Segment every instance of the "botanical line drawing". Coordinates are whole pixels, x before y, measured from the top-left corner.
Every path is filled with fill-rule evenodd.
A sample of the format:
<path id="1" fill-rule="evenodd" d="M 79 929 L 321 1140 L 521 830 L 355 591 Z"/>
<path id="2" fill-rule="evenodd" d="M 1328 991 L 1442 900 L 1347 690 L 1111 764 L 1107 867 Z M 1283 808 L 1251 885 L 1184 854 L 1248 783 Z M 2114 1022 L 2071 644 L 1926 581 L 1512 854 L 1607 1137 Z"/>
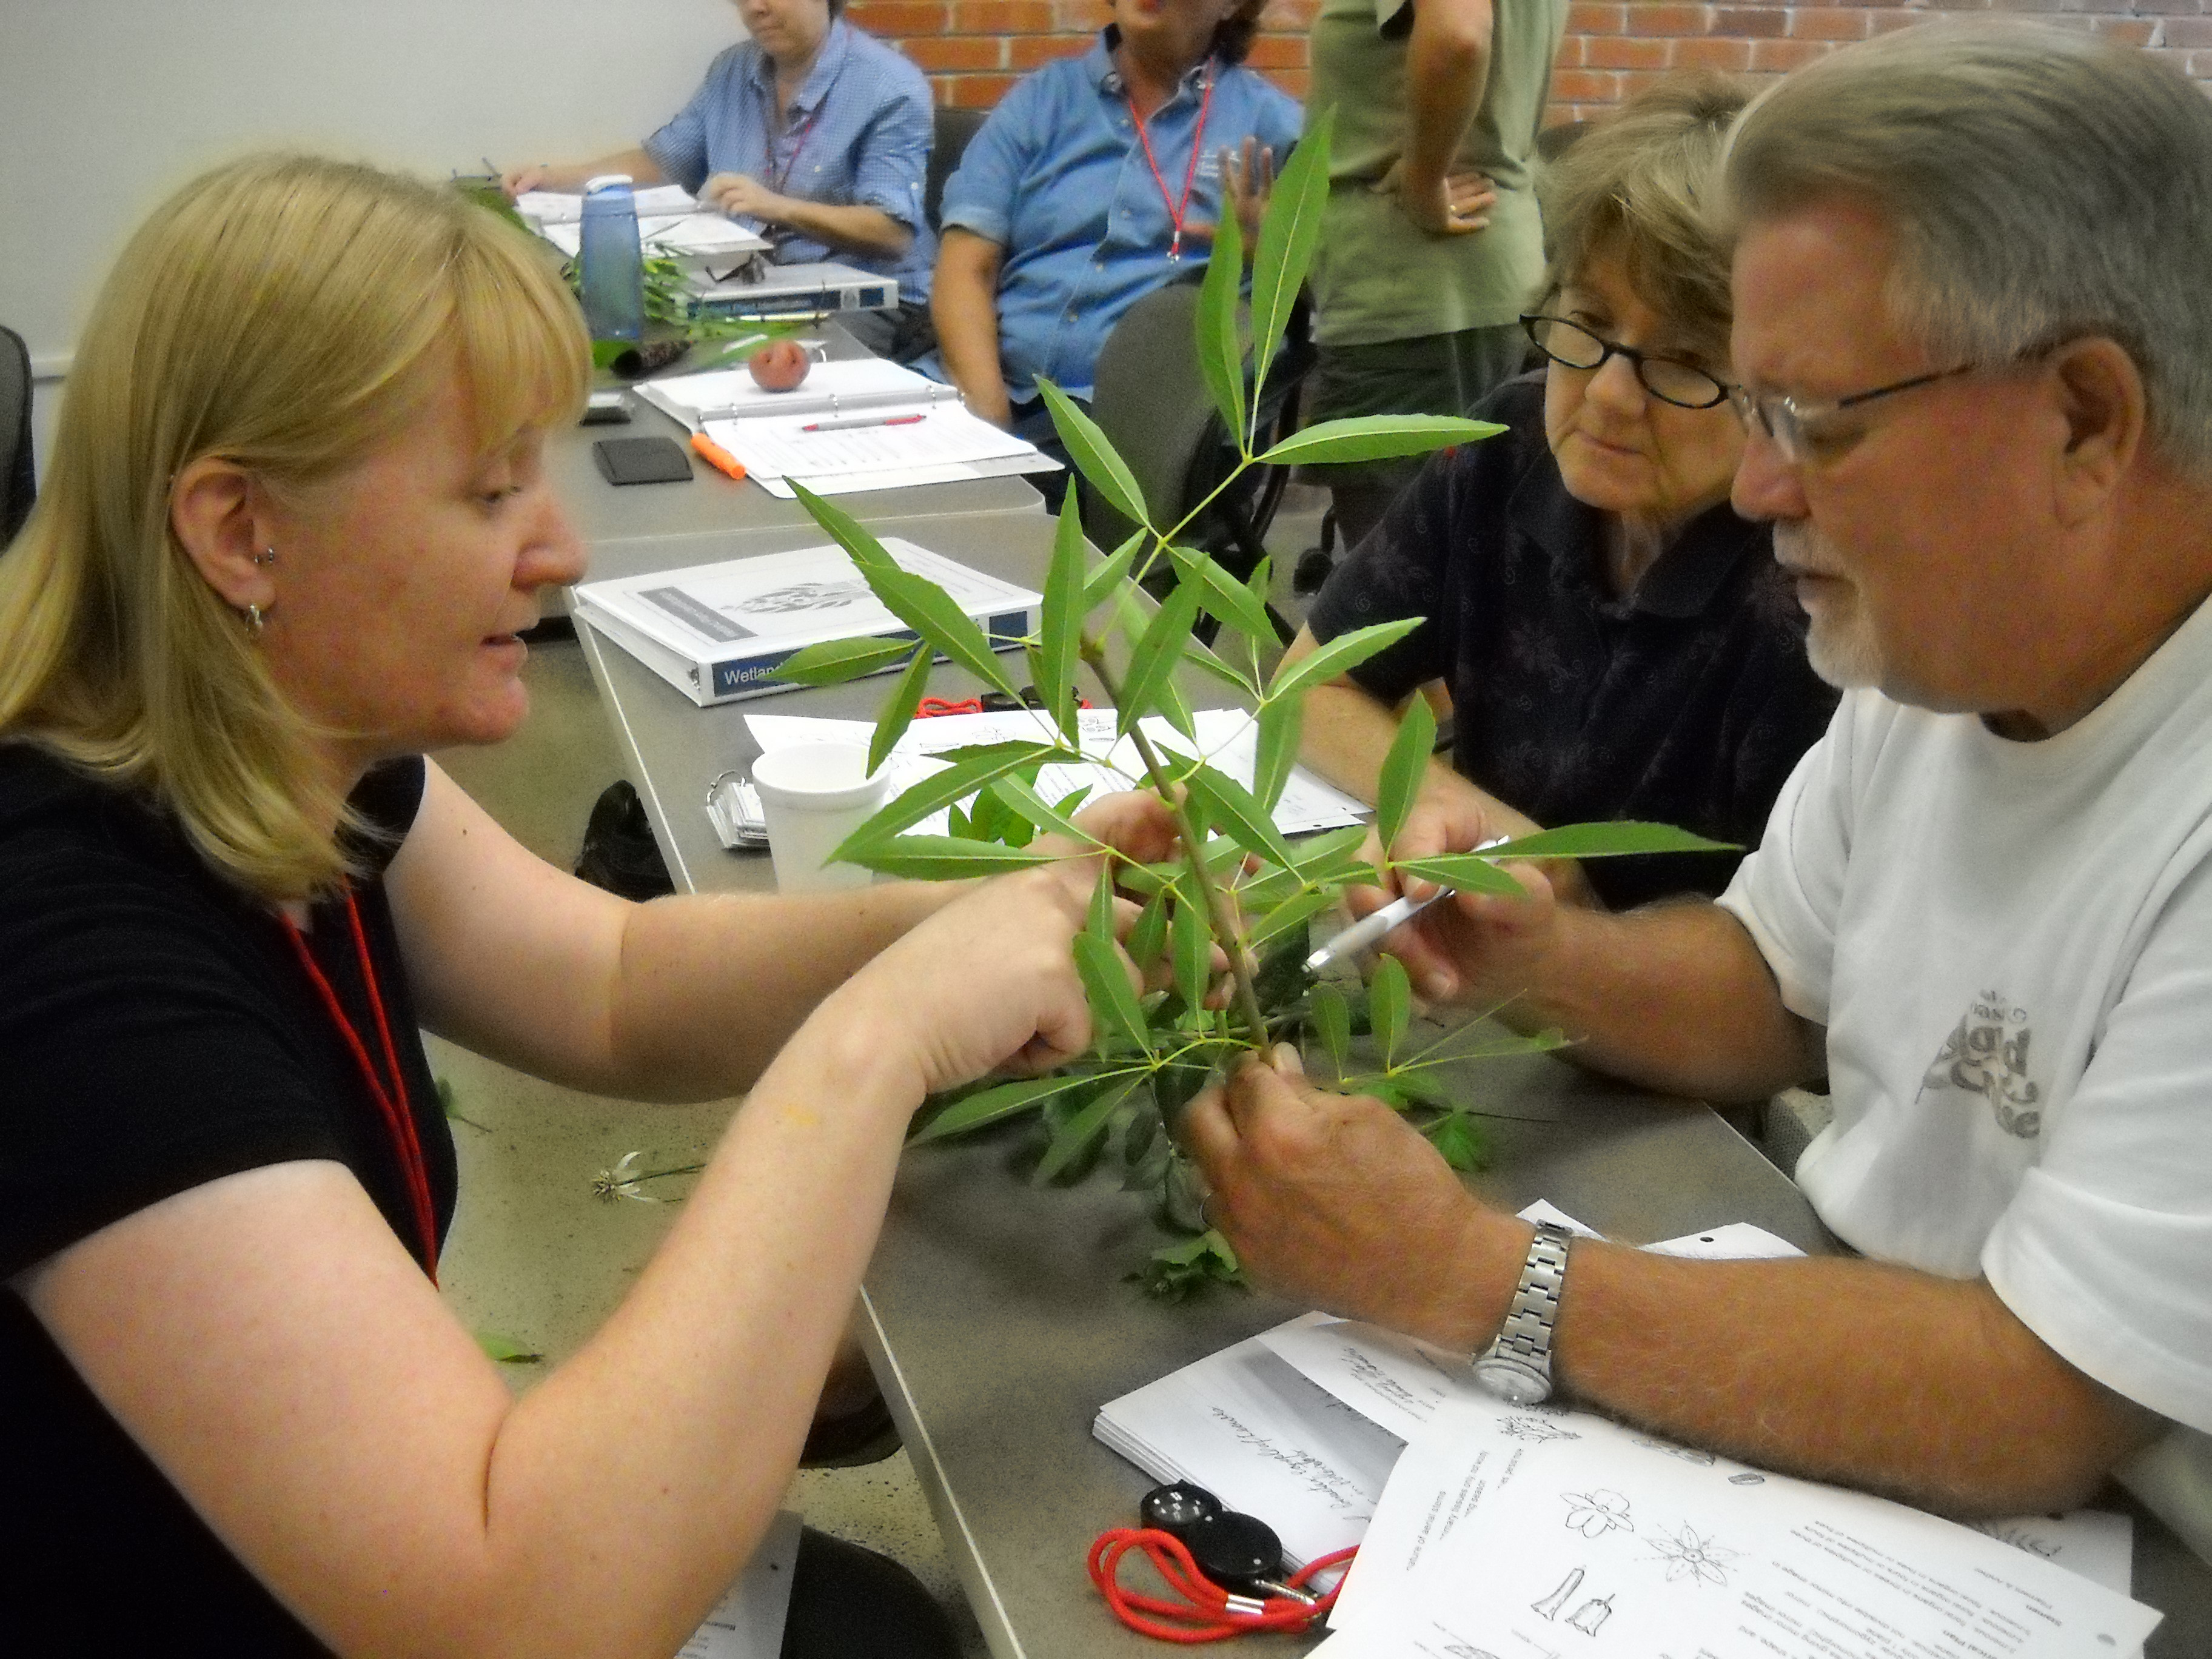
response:
<path id="1" fill-rule="evenodd" d="M 1661 1439 L 1638 1437 L 1634 1442 L 1638 1445 L 1657 1450 L 1684 1462 L 1703 1467 L 1712 1467 L 1716 1462 L 1716 1455 L 1712 1452 L 1678 1445 Z"/>
<path id="2" fill-rule="evenodd" d="M 1583 1634 L 1595 1637 L 1599 1633 L 1612 1611 L 1612 1595 L 1601 1598 L 1594 1598 L 1585 1601 L 1568 1620 L 1569 1625 Z"/>
<path id="3" fill-rule="evenodd" d="M 1593 1540 L 1617 1528 L 1634 1533 L 1628 1498 L 1618 1492 L 1600 1488 L 1586 1493 L 1566 1492 L 1560 1495 L 1570 1509 L 1565 1522 L 1567 1528 Z"/>
<path id="4" fill-rule="evenodd" d="M 1444 1646 L 1443 1651 L 1449 1659 L 1498 1659 L 1497 1656 L 1486 1650 L 1479 1649 L 1462 1643 L 1450 1643 Z"/>
<path id="5" fill-rule="evenodd" d="M 1532 1610 L 1547 1620 L 1554 1620 L 1568 1599 L 1579 1586 L 1584 1576 L 1584 1569 L 1578 1566 L 1573 1568 L 1553 1593 L 1531 1605 Z"/>
<path id="6" fill-rule="evenodd" d="M 1650 1540 L 1656 1559 L 1666 1562 L 1666 1580 L 1671 1583 L 1684 1578 L 1725 1588 L 1728 1583 L 1727 1568 L 1741 1553 L 1720 1545 L 1710 1535 L 1702 1537 L 1686 1522 L 1674 1533 L 1662 1532 Z"/>
<path id="7" fill-rule="evenodd" d="M 1580 1434 L 1538 1416 L 1528 1415 L 1500 1419 L 1497 1425 L 1499 1434 L 1528 1443 L 1544 1443 L 1551 1441 L 1580 1439 Z"/>

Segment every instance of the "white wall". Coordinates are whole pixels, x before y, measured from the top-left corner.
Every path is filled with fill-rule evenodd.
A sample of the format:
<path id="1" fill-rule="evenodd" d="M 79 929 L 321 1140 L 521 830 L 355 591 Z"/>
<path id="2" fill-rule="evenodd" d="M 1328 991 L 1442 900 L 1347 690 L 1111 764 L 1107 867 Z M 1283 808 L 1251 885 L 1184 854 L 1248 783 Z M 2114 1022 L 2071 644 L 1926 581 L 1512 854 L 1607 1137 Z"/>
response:
<path id="1" fill-rule="evenodd" d="M 168 192 L 209 166 L 256 148 L 298 146 L 434 175 L 544 159 L 580 158 L 632 144 L 673 112 L 696 86 L 711 56 L 743 33 L 728 0 L 0 0 L 0 320 L 25 337 L 41 375 L 61 373 L 99 281 L 138 221 Z"/>

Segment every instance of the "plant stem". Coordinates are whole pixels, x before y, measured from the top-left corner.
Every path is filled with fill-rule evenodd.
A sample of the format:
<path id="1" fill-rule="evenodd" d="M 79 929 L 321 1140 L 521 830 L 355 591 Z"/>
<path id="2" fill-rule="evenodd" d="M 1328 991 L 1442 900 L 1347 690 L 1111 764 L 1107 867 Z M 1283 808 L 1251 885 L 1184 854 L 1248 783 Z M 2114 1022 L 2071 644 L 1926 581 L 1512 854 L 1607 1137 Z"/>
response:
<path id="1" fill-rule="evenodd" d="M 1162 760 L 1139 723 L 1132 723 L 1128 732 L 1158 793 L 1174 815 L 1182 838 L 1188 866 L 1203 901 L 1213 938 L 1223 945 L 1228 962 L 1235 1005 L 1240 1018 L 1249 1026 L 1254 1051 L 1264 1054 L 1267 1048 L 1267 1024 L 1257 1000 L 1231 910 L 1205 862 L 1202 841 L 1184 796 L 1177 791 Z M 1085 633 L 1080 637 L 1079 652 L 1115 708 L 1121 707 L 1121 689 L 1112 675 L 1101 643 Z"/>

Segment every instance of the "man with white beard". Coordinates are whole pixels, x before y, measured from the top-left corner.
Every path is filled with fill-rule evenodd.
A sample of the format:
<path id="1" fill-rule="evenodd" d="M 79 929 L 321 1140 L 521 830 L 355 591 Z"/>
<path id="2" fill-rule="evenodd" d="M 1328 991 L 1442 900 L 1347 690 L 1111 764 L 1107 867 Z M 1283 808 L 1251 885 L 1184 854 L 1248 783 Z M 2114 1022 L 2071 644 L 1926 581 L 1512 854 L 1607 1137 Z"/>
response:
<path id="1" fill-rule="evenodd" d="M 1555 904 L 1539 872 L 1518 869 L 1522 900 L 1455 896 L 1389 939 L 1425 996 L 1569 1032 L 1579 1063 L 1673 1094 L 1745 1102 L 1826 1075 L 1835 1115 L 1796 1170 L 1819 1214 L 1863 1259 L 1691 1262 L 1537 1232 L 1470 1197 L 1431 1147 L 1385 1107 L 1313 1091 L 1286 1057 L 1194 1103 L 1187 1135 L 1213 1185 L 1210 1212 L 1261 1279 L 1316 1304 L 1457 1347 L 1509 1399 L 1559 1393 L 1685 1442 L 1964 1514 L 2077 1505 L 2118 1472 L 2203 1553 L 2212 1548 L 2212 320 L 2199 287 L 2212 262 L 2212 104 L 2177 71 L 2129 48 L 2016 22 L 1929 25 L 1848 48 L 1788 78 L 1744 114 L 1731 143 L 1736 402 L 1751 435 L 1734 490 L 1740 512 L 1775 520 L 1777 557 L 1796 576 L 1816 670 L 1848 690 L 1832 726 L 1784 787 L 1760 846 L 1720 900 L 1613 914 Z M 1486 827 L 1439 809 L 1407 826 L 1399 857 L 1472 848 Z"/>

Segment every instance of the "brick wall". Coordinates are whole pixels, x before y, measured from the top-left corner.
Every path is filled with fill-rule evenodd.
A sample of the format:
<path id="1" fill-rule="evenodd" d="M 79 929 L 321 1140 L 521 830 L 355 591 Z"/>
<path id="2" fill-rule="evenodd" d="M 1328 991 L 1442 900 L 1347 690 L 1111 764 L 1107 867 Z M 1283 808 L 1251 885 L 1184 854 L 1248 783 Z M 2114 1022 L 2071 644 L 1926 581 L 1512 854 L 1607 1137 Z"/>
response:
<path id="1" fill-rule="evenodd" d="M 1944 13 L 1997 9 L 2045 17 L 2064 26 L 2108 33 L 2172 58 L 2192 76 L 2212 84 L 2212 0 L 1574 0 L 1552 91 L 1551 121 L 1584 118 L 1615 104 L 1671 67 L 1703 64 L 1762 78 L 1779 74 L 1848 41 Z M 1018 76 L 1050 59 L 1082 52 L 1106 17 L 1106 0 L 850 0 L 848 16 L 904 51 L 928 74 L 941 104 L 988 108 Z M 1295 96 L 1307 89 L 1306 30 L 1318 0 L 1270 0 L 1249 62 Z"/>
<path id="2" fill-rule="evenodd" d="M 1624 99 L 1671 67 L 1703 64 L 1769 79 L 1853 40 L 1944 14 L 2001 11 L 2035 16 L 2063 26 L 2110 34 L 2173 60 L 2194 78 L 2212 82 L 2212 0 L 1723 0 L 1723 3 L 1692 3 L 1680 0 L 1575 0 L 1553 86 L 1552 120 L 1587 118 Z"/>

